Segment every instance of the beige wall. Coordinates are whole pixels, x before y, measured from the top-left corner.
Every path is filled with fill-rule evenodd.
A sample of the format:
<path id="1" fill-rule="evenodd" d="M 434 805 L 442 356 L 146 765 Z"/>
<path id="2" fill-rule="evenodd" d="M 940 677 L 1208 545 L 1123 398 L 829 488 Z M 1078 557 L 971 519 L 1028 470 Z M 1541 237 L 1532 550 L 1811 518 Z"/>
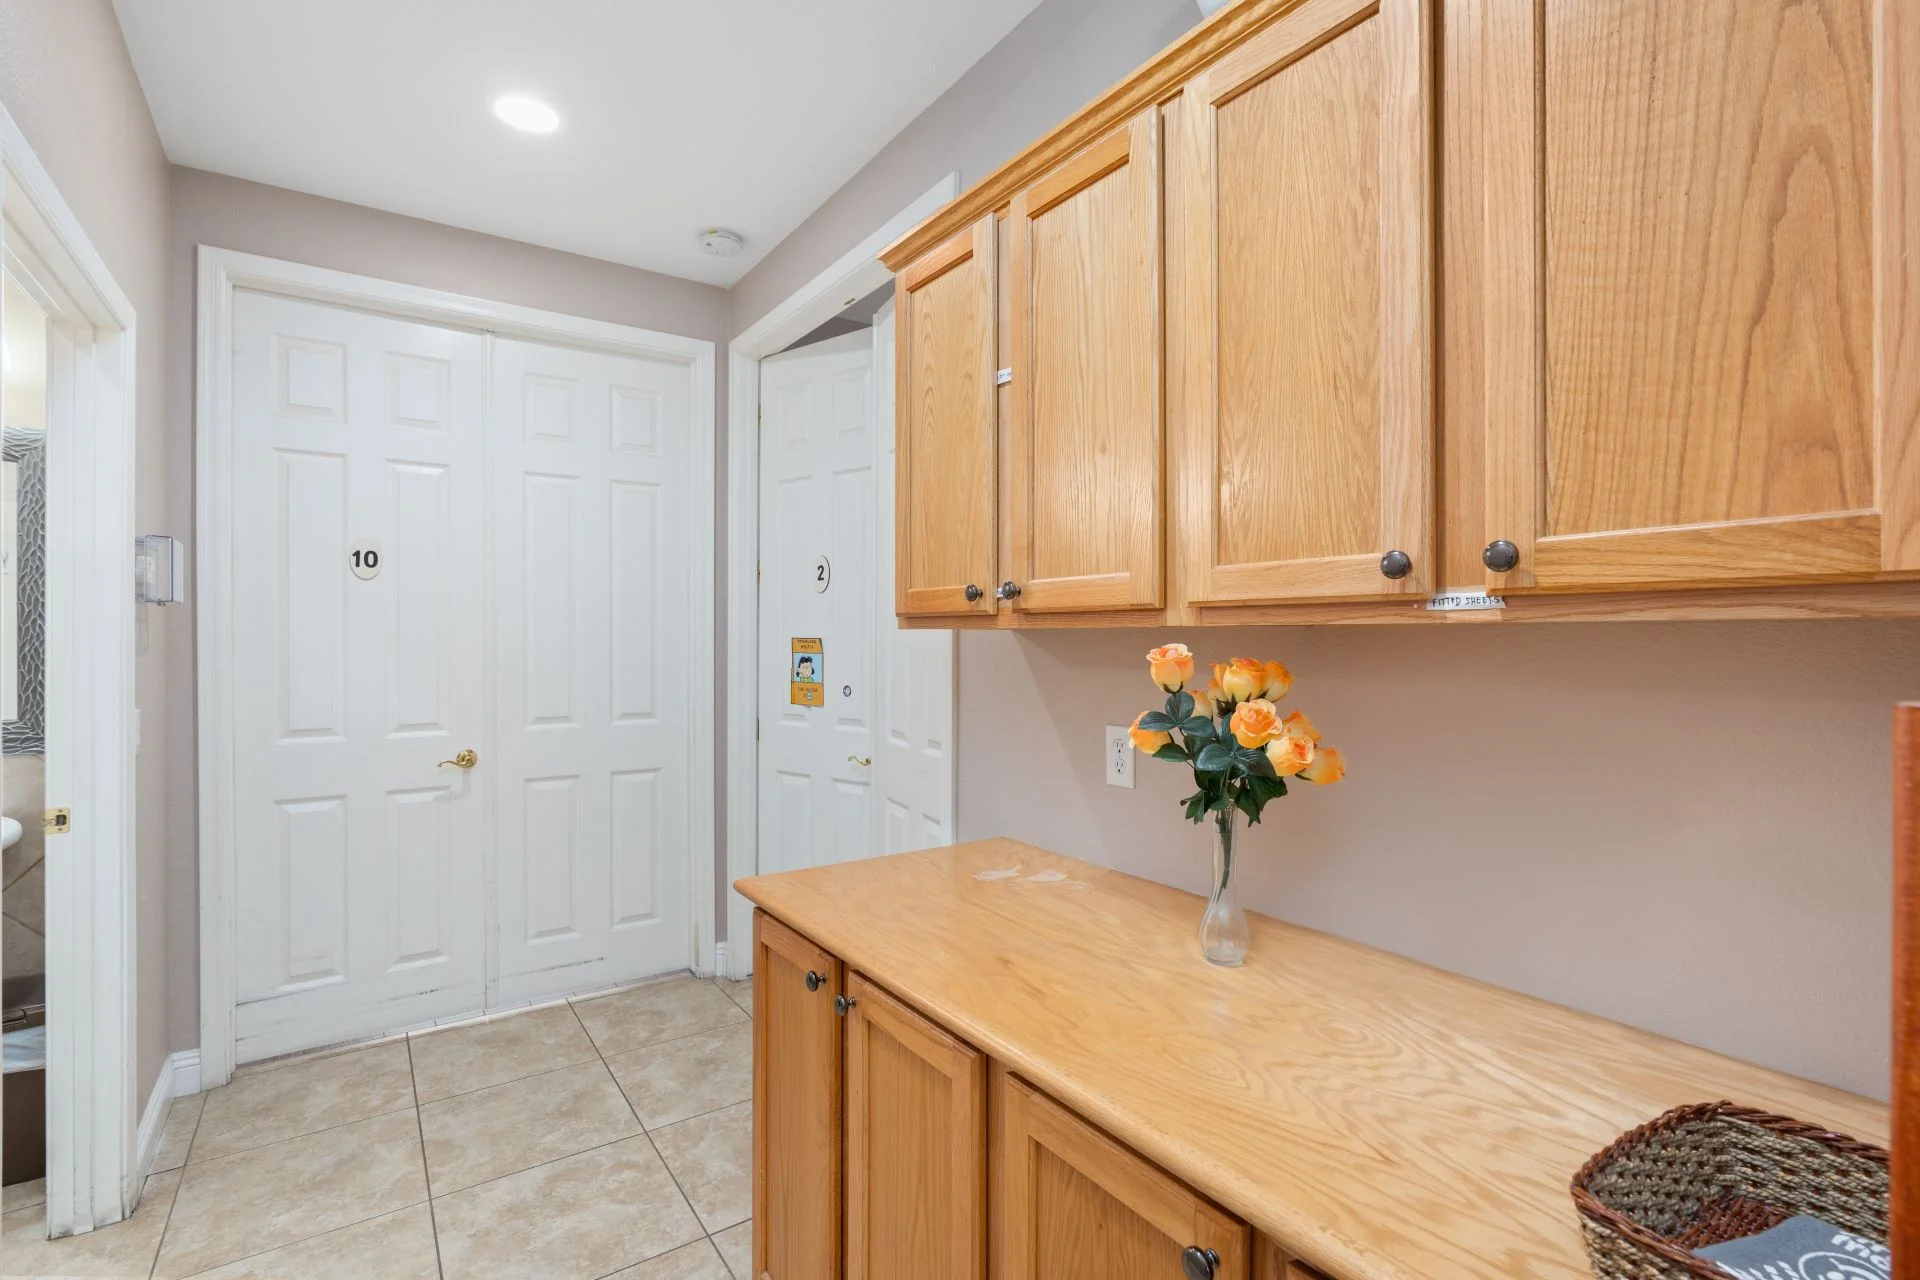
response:
<path id="1" fill-rule="evenodd" d="M 168 483 L 168 459 L 191 446 L 180 421 L 169 418 L 164 394 L 169 346 L 167 292 L 168 167 L 109 0 L 0 0 L 0 97 L 137 313 L 136 525 L 140 531 L 185 534 L 189 515 Z M 138 1087 L 143 1101 L 168 1051 L 166 850 L 168 826 L 170 716 L 167 677 L 172 655 L 186 646 L 190 622 L 183 611 L 141 610 L 135 675 L 143 741 L 137 764 L 136 855 L 136 974 Z"/>
<path id="2" fill-rule="evenodd" d="M 1006 834 L 1198 891 L 1208 877 L 1205 837 L 1178 813 L 1188 776 L 1170 764 L 1140 758 L 1133 792 L 1102 784 L 1103 725 L 1126 723 L 1155 699 L 1141 659 L 1150 644 L 1180 638 L 1208 661 L 1236 655 L 1282 658 L 1297 676 L 1291 697 L 1348 756 L 1350 778 L 1334 788 L 1301 787 L 1274 805 L 1248 842 L 1245 905 L 1453 970 L 1877 1097 L 1888 1092 L 1890 991 L 1891 704 L 1920 696 L 1920 623 L 1810 622 L 1409 627 L 966 634 L 961 643 L 960 812 L 963 839 Z"/>
<path id="3" fill-rule="evenodd" d="M 714 341 L 722 353 L 726 342 L 727 294 L 719 288 L 205 172 L 177 167 L 172 172 L 170 392 L 171 417 L 190 424 L 193 415 L 195 247 L 205 244 L 473 296 Z M 170 682 L 177 710 L 171 741 L 172 819 L 168 953 L 172 1045 L 181 1049 L 199 1044 L 194 712 L 194 657 L 190 643 L 182 642 L 174 654 Z M 183 510 L 190 510 L 194 459 L 183 430 L 183 447 L 168 456 L 169 486 Z M 724 421 L 725 359 L 716 358 L 716 402 Z"/>

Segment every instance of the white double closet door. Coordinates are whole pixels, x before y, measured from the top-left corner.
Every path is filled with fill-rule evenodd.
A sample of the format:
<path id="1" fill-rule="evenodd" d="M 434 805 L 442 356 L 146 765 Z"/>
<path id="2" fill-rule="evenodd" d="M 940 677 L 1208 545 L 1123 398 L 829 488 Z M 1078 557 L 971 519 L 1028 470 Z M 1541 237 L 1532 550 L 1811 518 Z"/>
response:
<path id="1" fill-rule="evenodd" d="M 232 500 L 236 1061 L 242 1062 L 686 967 L 690 958 L 688 721 L 695 692 L 685 687 L 691 554 L 701 539 L 686 526 L 690 366 L 531 343 L 242 290 L 234 299 Z"/>

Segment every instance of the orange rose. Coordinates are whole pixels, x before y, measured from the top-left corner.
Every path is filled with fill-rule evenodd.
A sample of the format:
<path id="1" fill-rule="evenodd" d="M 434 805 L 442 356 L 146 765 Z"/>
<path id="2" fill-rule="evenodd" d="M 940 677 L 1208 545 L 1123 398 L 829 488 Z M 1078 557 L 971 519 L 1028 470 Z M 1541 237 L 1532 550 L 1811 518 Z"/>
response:
<path id="1" fill-rule="evenodd" d="M 1211 687 L 1206 690 L 1192 689 L 1187 691 L 1193 700 L 1194 706 L 1193 714 L 1211 719 L 1217 718 L 1221 699 L 1217 687 Z"/>
<path id="2" fill-rule="evenodd" d="M 1150 731 L 1141 728 L 1139 722 L 1148 713 L 1143 711 L 1136 718 L 1129 730 L 1129 737 L 1137 749 L 1143 753 L 1151 755 L 1160 747 L 1169 744 L 1171 740 L 1170 733 L 1162 731 Z"/>
<path id="3" fill-rule="evenodd" d="M 1300 772 L 1300 776 L 1310 782 L 1321 785 L 1331 784 L 1342 780 L 1345 775 L 1344 761 L 1339 749 L 1331 747 L 1314 748 L 1312 761 Z"/>
<path id="4" fill-rule="evenodd" d="M 1255 659 L 1235 658 L 1223 666 L 1216 664 L 1214 674 L 1216 680 L 1231 701 L 1238 702 L 1259 698 L 1267 687 L 1267 673 L 1265 664 Z"/>
<path id="5" fill-rule="evenodd" d="M 1281 723 L 1273 704 L 1263 699 L 1254 699 L 1240 704 L 1232 715 L 1229 726 L 1237 741 L 1243 746 L 1249 748 L 1261 747 L 1281 735 Z"/>
<path id="6" fill-rule="evenodd" d="M 1271 661 L 1263 664 L 1266 682 L 1262 696 L 1271 701 L 1283 698 L 1289 692 L 1293 679 L 1288 669 L 1282 662 Z"/>
<path id="7" fill-rule="evenodd" d="M 1299 774 L 1313 763 L 1316 753 L 1313 744 L 1305 739 L 1282 734 L 1266 744 L 1266 755 L 1276 775 L 1283 778 Z"/>
<path id="8" fill-rule="evenodd" d="M 1317 745 L 1323 737 L 1303 711 L 1293 711 L 1282 722 L 1282 732 L 1289 736 L 1302 738 Z"/>
<path id="9" fill-rule="evenodd" d="M 1164 691 L 1171 693 L 1181 689 L 1193 678 L 1195 665 L 1192 653 L 1184 644 L 1173 643 L 1153 649 L 1147 654 L 1152 680 Z"/>

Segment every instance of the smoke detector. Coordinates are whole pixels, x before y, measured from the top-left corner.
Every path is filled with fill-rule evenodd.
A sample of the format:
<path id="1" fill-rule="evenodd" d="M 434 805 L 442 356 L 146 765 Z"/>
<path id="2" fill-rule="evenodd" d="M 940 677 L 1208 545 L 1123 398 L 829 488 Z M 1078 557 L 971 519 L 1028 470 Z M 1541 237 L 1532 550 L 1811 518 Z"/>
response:
<path id="1" fill-rule="evenodd" d="M 716 228 L 703 231 L 699 238 L 701 247 L 707 254 L 718 257 L 731 257 L 740 253 L 745 245 L 741 236 L 731 231 Z"/>

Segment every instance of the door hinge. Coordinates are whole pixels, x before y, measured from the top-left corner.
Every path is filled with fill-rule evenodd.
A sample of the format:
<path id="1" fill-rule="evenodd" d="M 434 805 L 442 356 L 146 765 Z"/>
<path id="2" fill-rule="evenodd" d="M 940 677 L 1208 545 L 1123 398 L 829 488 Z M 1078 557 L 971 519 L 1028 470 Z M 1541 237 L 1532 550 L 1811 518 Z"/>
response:
<path id="1" fill-rule="evenodd" d="M 756 583 L 759 583 L 763 577 L 763 567 L 761 562 L 756 560 Z"/>
<path id="2" fill-rule="evenodd" d="M 43 831 L 47 834 L 65 834 L 70 832 L 72 819 L 70 809 L 66 807 L 45 810 L 43 817 Z"/>

